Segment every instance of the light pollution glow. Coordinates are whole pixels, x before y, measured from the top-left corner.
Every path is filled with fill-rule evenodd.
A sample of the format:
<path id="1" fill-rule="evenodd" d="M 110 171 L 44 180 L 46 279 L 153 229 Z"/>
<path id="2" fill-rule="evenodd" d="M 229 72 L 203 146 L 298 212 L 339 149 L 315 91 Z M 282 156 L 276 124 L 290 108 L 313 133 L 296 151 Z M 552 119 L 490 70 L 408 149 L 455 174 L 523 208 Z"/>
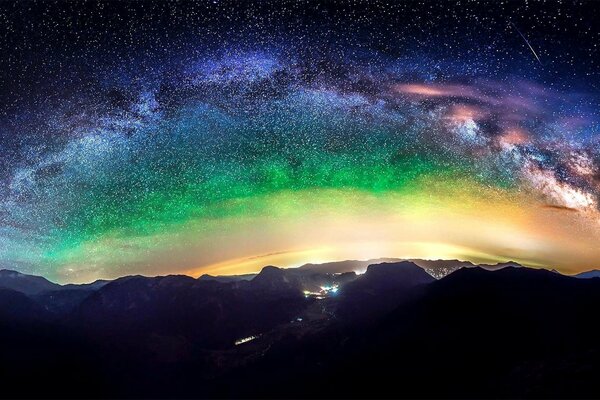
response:
<path id="1" fill-rule="evenodd" d="M 438 259 L 458 259 L 486 263 L 513 260 L 530 266 L 551 267 L 560 265 L 563 272 L 577 272 L 582 262 L 592 265 L 597 256 L 596 240 L 600 234 L 600 227 L 590 224 L 582 214 L 555 209 L 518 194 L 507 194 L 507 199 L 499 201 L 497 191 L 483 187 L 472 187 L 468 190 L 447 188 L 442 192 L 439 187 L 431 192 L 373 194 L 355 190 L 328 190 L 304 192 L 286 192 L 242 201 L 244 208 L 258 210 L 247 215 L 231 216 L 212 221 L 198 221 L 186 223 L 154 236 L 136 238 L 114 236 L 84 244 L 75 253 L 63 255 L 65 268 L 82 269 L 77 262 L 85 255 L 85 266 L 91 268 L 87 280 L 106 275 L 97 271 L 109 271 L 114 263 L 131 261 L 146 274 L 183 273 L 197 277 L 204 273 L 229 275 L 256 272 L 264 265 L 297 266 L 305 263 L 349 259 L 368 259 L 382 257 Z M 472 190 L 478 191 L 478 197 L 469 196 Z"/>

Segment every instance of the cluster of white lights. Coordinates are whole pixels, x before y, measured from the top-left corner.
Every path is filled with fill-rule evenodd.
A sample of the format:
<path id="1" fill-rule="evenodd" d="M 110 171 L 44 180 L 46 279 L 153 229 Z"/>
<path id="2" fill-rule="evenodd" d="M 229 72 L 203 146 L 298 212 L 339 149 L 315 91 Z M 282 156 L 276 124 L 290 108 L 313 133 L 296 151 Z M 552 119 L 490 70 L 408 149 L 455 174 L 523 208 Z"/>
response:
<path id="1" fill-rule="evenodd" d="M 239 339 L 235 341 L 235 344 L 236 346 L 253 340 L 259 337 L 259 335 L 254 335 L 252 336 L 251 336 Z"/>
<path id="2" fill-rule="evenodd" d="M 307 297 L 312 297 L 318 299 L 318 300 L 323 299 L 326 297 L 337 293 L 339 289 L 339 287 L 336 283 L 336 285 L 326 286 L 322 286 L 320 287 L 320 291 L 316 292 L 314 292 L 306 290 L 303 292 L 306 298 Z"/>

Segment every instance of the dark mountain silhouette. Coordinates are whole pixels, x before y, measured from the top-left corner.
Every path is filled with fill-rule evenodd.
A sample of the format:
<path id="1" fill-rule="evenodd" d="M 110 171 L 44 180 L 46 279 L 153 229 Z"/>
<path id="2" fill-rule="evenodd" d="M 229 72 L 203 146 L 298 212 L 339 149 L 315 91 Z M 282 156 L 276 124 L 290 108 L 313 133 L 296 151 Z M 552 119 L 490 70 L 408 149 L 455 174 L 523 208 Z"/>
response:
<path id="1" fill-rule="evenodd" d="M 118 279 L 106 285 L 89 296 L 76 310 L 76 320 L 84 325 L 89 332 L 115 336 L 114 327 L 120 327 L 117 336 L 126 335 L 140 346 L 152 336 L 177 337 L 203 348 L 229 348 L 237 338 L 260 333 L 272 328 L 275 324 L 292 319 L 307 301 L 297 280 L 290 279 L 284 271 L 274 267 L 266 267 L 251 281 L 225 283 L 210 281 L 201 281 L 185 276 L 145 277 L 135 276 Z"/>
<path id="2" fill-rule="evenodd" d="M 13 290 L 4 288 L 0 288 L 0 326 L 4 324 L 27 323 L 40 320 L 45 320 L 47 316 L 42 307 L 23 293 Z"/>
<path id="3" fill-rule="evenodd" d="M 72 311 L 77 307 L 89 296 L 96 290 L 93 285 L 92 287 L 79 289 L 73 288 L 59 288 L 61 289 L 47 291 L 31 296 L 32 299 L 46 310 L 57 316 L 62 316 Z"/>
<path id="4" fill-rule="evenodd" d="M 4 270 L 0 270 L 0 288 L 5 288 L 10 289 L 30 295 L 37 294 L 45 291 L 54 290 L 60 288 L 60 285 L 53 283 L 42 277 L 38 276 L 23 274 L 19 272 L 10 270 L 2 269 Z"/>
<path id="5" fill-rule="evenodd" d="M 600 333 L 598 325 L 590 316 L 600 304 L 600 285 L 591 281 L 584 282 L 547 271 L 508 267 L 493 272 L 480 268 L 461 269 L 442 279 L 428 285 L 419 295 L 387 316 L 366 335 L 355 335 L 349 351 L 337 360 L 330 376 L 324 376 L 332 386 L 345 382 L 348 391 L 360 397 L 373 393 L 374 388 L 387 395 L 414 397 L 487 397 L 491 394 L 501 397 L 596 397 L 600 391 L 600 386 L 593 376 L 600 371 L 600 355 L 595 337 Z M 364 365 L 370 365 L 366 373 Z"/>
<path id="6" fill-rule="evenodd" d="M 59 285 L 39 276 L 24 274 L 10 270 L 0 270 L 0 288 L 10 289 L 30 296 L 39 305 L 47 311 L 56 314 L 61 314 L 65 312 L 70 311 L 80 304 L 89 294 L 107 284 L 109 280 L 98 280 L 92 283 L 86 284 L 75 284 Z"/>
<path id="7" fill-rule="evenodd" d="M 584 272 L 574 275 L 574 277 L 584 279 L 596 278 L 600 277 L 600 270 L 594 269 L 596 270 L 592 270 Z"/>
<path id="8" fill-rule="evenodd" d="M 356 319 L 360 317 L 366 317 L 371 318 L 376 317 L 382 312 L 391 310 L 411 294 L 411 289 L 417 286 L 433 282 L 436 279 L 414 263 L 406 261 L 391 263 L 384 263 L 369 265 L 365 273 L 341 288 L 338 312 L 347 319 Z"/>
<path id="9" fill-rule="evenodd" d="M 322 273 L 311 269 L 283 269 L 267 266 L 251 280 L 222 281 L 181 276 L 146 277 L 133 275 L 96 286 L 66 287 L 31 295 L 0 288 L 0 340 L 7 345 L 0 357 L 5 397 L 167 397 L 171 398 L 356 397 L 599 397 L 600 387 L 596 378 L 600 372 L 599 328 L 594 316 L 600 305 L 600 279 L 578 279 L 543 270 L 508 266 L 492 271 L 479 267 L 461 268 L 438 280 L 411 261 L 371 264 L 363 275 Z"/>
<path id="10" fill-rule="evenodd" d="M 382 263 L 369 265 L 365 273 L 352 282 L 345 286 L 344 293 L 348 295 L 356 294 L 360 292 L 365 293 L 371 293 L 380 295 L 384 293 L 418 285 L 432 282 L 436 280 L 423 269 L 412 262 L 406 261 L 391 263 Z"/>
<path id="11" fill-rule="evenodd" d="M 257 276 L 250 281 L 250 287 L 262 290 L 304 292 L 302 291 L 317 292 L 322 291 L 321 287 L 339 285 L 356 279 L 357 275 L 353 272 L 339 273 L 334 274 L 317 272 L 310 270 L 303 270 L 296 268 L 283 269 L 271 266 L 265 266 Z"/>
<path id="12" fill-rule="evenodd" d="M 303 289 L 303 285 L 299 276 L 290 271 L 273 266 L 265 266 L 258 275 L 253 278 L 250 282 L 251 288 L 270 291 L 277 291 L 297 293 L 301 293 Z"/>
<path id="13" fill-rule="evenodd" d="M 393 258 L 383 258 L 379 259 L 373 259 L 364 261 L 354 260 L 350 260 L 318 264 L 306 264 L 298 268 L 300 270 L 308 270 L 323 273 L 338 273 L 355 271 L 353 272 L 363 273 L 369 265 L 387 262 L 394 262 L 409 261 L 424 269 L 428 273 L 438 279 L 451 273 L 461 268 L 469 268 L 479 266 L 486 269 L 493 270 L 510 266 L 515 267 L 522 267 L 518 263 L 511 261 L 503 263 L 491 264 L 474 264 L 468 261 L 454 260 L 441 260 L 410 259 L 404 260 Z"/>

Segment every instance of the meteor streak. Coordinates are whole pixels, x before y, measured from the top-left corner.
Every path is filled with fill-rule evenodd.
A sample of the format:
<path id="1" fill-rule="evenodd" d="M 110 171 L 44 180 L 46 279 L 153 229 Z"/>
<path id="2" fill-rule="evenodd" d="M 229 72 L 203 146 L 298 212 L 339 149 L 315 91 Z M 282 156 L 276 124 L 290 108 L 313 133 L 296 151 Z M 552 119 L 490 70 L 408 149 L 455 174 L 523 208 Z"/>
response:
<path id="1" fill-rule="evenodd" d="M 539 57 L 533 48 L 530 43 L 525 36 L 521 32 L 513 22 L 510 22 L 510 23 L 523 39 L 535 57 L 540 64 L 540 65 L 544 66 L 543 65 Z"/>

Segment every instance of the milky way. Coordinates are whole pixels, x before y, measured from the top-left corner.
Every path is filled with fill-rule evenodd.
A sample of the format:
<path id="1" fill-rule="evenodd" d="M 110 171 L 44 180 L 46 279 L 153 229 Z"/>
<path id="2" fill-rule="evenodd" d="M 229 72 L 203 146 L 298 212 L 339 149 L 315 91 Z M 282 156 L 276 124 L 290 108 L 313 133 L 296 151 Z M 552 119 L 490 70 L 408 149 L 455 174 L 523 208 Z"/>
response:
<path id="1" fill-rule="evenodd" d="M 383 2 L 82 2 L 60 3 L 27 1 L 1 5 L 1 120 L 0 265 L 64 281 L 78 281 L 132 274 L 251 272 L 268 263 L 289 266 L 311 261 L 380 257 L 462 258 L 477 261 L 501 261 L 512 259 L 534 266 L 555 267 L 567 272 L 593 268 L 600 258 L 600 139 L 598 28 L 599 7 L 594 3 L 499 3 L 493 6 L 467 2 L 443 5 Z"/>

